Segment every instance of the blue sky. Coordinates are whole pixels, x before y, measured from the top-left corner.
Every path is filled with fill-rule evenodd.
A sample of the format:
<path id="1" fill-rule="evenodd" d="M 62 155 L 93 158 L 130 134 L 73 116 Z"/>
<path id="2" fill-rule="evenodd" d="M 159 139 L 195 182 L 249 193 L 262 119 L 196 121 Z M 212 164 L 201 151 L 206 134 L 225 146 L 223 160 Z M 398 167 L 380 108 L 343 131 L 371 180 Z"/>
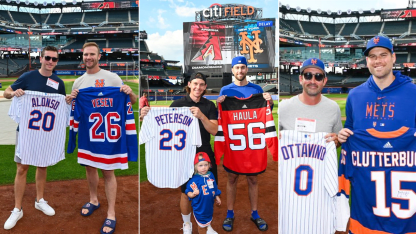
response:
<path id="1" fill-rule="evenodd" d="M 145 30 L 148 34 L 148 40 L 146 41 L 150 50 L 161 55 L 166 59 L 180 61 L 180 64 L 183 64 L 183 22 L 191 22 L 195 21 L 195 12 L 209 7 L 212 3 L 217 3 L 221 4 L 238 2 L 239 3 L 252 6 L 263 9 L 263 18 L 278 18 L 278 2 L 270 0 L 238 1 L 224 1 L 220 0 L 206 1 L 167 0 L 166 0 L 140 0 L 140 30 Z"/>

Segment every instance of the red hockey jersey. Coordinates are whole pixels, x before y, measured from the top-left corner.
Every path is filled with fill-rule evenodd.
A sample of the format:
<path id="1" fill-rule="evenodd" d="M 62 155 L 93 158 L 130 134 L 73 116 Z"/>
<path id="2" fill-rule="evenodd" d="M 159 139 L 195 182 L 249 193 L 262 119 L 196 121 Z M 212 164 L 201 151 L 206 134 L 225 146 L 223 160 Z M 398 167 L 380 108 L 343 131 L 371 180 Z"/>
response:
<path id="1" fill-rule="evenodd" d="M 214 146 L 215 150 L 216 163 L 219 164 L 221 156 L 224 155 L 223 165 L 227 169 L 238 174 L 244 174 L 248 175 L 261 173 L 265 171 L 267 164 L 267 153 L 266 144 L 267 144 L 273 156 L 273 160 L 277 161 L 278 155 L 278 141 L 274 122 L 271 110 L 268 102 L 263 98 L 262 94 L 255 94 L 248 98 L 226 97 L 225 101 L 218 105 L 219 115 L 218 120 L 219 124 Z"/>

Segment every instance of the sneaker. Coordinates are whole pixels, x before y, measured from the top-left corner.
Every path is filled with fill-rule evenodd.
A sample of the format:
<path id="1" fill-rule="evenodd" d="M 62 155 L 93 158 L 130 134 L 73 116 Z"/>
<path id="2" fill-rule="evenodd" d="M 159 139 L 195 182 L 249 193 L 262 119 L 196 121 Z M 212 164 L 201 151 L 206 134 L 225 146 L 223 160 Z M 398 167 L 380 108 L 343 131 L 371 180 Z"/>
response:
<path id="1" fill-rule="evenodd" d="M 16 224 L 18 220 L 20 220 L 23 216 L 23 210 L 20 210 L 16 208 L 15 207 L 11 213 L 12 213 L 5 223 L 3 228 L 7 230 L 13 228 Z"/>
<path id="2" fill-rule="evenodd" d="M 209 225 L 206 233 L 209 234 L 219 234 L 210 226 L 212 225 Z"/>
<path id="3" fill-rule="evenodd" d="M 183 231 L 183 234 L 192 234 L 192 223 L 185 222 L 187 223 L 183 223 L 183 229 L 182 227 Z"/>
<path id="4" fill-rule="evenodd" d="M 55 212 L 53 208 L 47 204 L 47 200 L 46 202 L 42 197 L 39 201 L 40 202 L 35 201 L 35 208 L 41 211 L 45 214 L 49 216 L 51 216 L 55 215 Z"/>

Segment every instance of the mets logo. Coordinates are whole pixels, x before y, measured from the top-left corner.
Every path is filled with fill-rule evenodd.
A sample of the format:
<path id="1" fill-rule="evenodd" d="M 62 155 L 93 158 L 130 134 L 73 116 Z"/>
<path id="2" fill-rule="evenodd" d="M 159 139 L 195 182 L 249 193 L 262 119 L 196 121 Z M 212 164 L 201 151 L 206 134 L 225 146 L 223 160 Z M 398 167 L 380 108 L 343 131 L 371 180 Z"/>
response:
<path id="1" fill-rule="evenodd" d="M 104 87 L 105 84 L 104 79 L 96 79 L 95 82 L 95 87 Z"/>
<path id="2" fill-rule="evenodd" d="M 317 59 L 311 59 L 311 63 L 314 65 L 316 65 L 317 61 Z"/>
<path id="3" fill-rule="evenodd" d="M 380 39 L 379 37 L 375 37 L 373 40 L 374 44 L 378 44 L 378 43 Z"/>
<path id="4" fill-rule="evenodd" d="M 251 32 L 251 35 L 254 36 L 254 40 L 250 40 L 247 36 L 248 32 L 242 32 L 239 34 L 241 37 L 240 45 L 243 49 L 239 52 L 243 55 L 244 54 L 250 54 L 250 57 L 248 61 L 250 63 L 256 63 L 257 61 L 258 60 L 254 58 L 254 53 L 259 54 L 257 53 L 262 53 L 263 51 L 260 47 L 260 46 L 263 42 L 259 37 L 260 30 L 256 30 Z M 249 51 L 247 51 L 247 48 L 249 48 Z"/>
<path id="5" fill-rule="evenodd" d="M 111 221 L 110 220 L 106 220 L 106 224 L 109 225 L 111 225 Z"/>

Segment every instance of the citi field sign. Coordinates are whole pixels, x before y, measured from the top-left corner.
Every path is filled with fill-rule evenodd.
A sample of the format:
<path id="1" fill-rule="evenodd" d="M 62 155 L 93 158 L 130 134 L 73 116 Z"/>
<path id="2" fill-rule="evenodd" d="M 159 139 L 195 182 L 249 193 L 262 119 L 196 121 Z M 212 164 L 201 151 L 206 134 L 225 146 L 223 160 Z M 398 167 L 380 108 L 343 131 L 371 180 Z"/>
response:
<path id="1" fill-rule="evenodd" d="M 232 4 L 226 4 L 222 5 L 217 3 L 214 3 L 208 8 L 202 10 L 202 14 L 204 18 L 208 19 L 217 18 L 230 18 L 243 17 L 252 18 L 255 12 L 255 8 L 252 6 L 245 5 L 239 4 L 240 5 Z"/>

